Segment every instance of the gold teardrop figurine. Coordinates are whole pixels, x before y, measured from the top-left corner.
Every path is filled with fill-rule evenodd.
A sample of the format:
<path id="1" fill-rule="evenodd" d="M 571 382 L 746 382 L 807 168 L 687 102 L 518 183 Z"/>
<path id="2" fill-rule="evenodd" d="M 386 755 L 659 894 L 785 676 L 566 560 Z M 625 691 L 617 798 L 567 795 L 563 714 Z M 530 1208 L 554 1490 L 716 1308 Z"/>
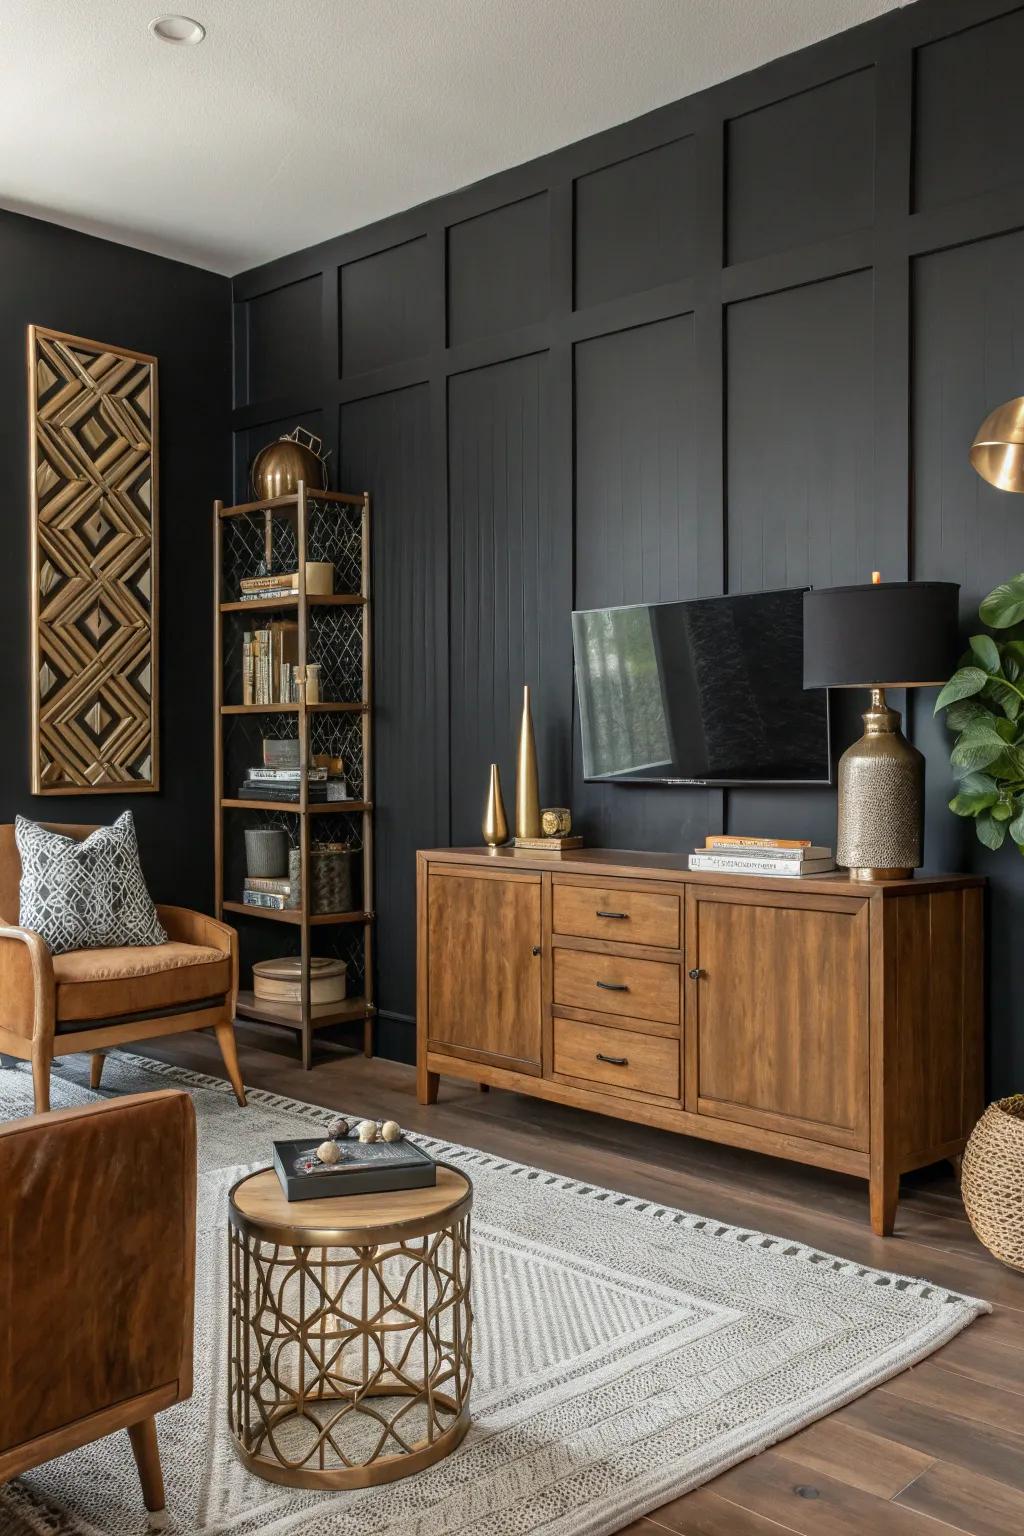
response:
<path id="1" fill-rule="evenodd" d="M 490 775 L 489 788 L 482 823 L 482 834 L 484 843 L 492 849 L 508 841 L 509 834 L 507 818 L 501 788 L 499 766 L 493 762 L 490 766 Z"/>

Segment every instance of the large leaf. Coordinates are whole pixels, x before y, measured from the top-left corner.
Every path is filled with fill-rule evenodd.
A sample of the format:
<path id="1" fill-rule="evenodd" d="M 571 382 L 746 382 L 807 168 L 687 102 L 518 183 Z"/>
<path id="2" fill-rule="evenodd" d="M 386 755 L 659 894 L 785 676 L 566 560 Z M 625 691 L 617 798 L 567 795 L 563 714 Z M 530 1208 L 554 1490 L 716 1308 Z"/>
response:
<path id="1" fill-rule="evenodd" d="M 1015 818 L 1009 824 L 1007 829 L 1012 840 L 1024 851 L 1024 810 L 1021 810 Z"/>
<path id="2" fill-rule="evenodd" d="M 1008 720 L 1016 720 L 1021 710 L 1022 700 L 1018 692 L 1000 679 L 990 677 L 983 692 L 983 699 L 997 705 L 1006 715 Z"/>
<path id="3" fill-rule="evenodd" d="M 1000 654 L 995 642 L 989 635 L 980 634 L 970 637 L 970 648 L 979 665 L 991 675 L 1000 672 Z"/>
<path id="4" fill-rule="evenodd" d="M 979 719 L 971 723 L 960 735 L 951 753 L 951 762 L 954 766 L 969 770 L 984 769 L 996 761 L 1007 749 L 1003 739 L 991 723 Z"/>
<path id="5" fill-rule="evenodd" d="M 991 720 L 992 727 L 1000 736 L 1003 741 L 1009 744 L 1015 744 L 1018 734 L 1018 726 L 1013 720 L 995 716 Z"/>
<path id="6" fill-rule="evenodd" d="M 992 759 L 988 766 L 993 777 L 1000 780 L 1006 780 L 1017 783 L 1024 783 L 1024 750 L 1016 746 L 1009 746 L 996 758 Z"/>
<path id="7" fill-rule="evenodd" d="M 984 793 L 970 794 L 961 791 L 948 802 L 949 808 L 954 814 L 964 817 L 975 816 L 995 805 L 997 798 L 997 792 L 993 790 Z"/>
<path id="8" fill-rule="evenodd" d="M 959 732 L 965 729 L 975 718 L 991 718 L 991 712 L 985 704 L 973 698 L 958 701 L 948 707 L 946 715 L 946 724 L 952 731 Z"/>
<path id="9" fill-rule="evenodd" d="M 982 601 L 979 610 L 980 617 L 985 624 L 993 628 L 1002 629 L 1007 628 L 1024 620 L 1024 573 L 1019 573 L 1009 581 L 998 586 Z"/>
<path id="10" fill-rule="evenodd" d="M 1007 828 L 1005 824 L 994 821 L 988 812 L 983 812 L 977 819 L 975 823 L 978 840 L 985 846 L 994 851 L 1001 847 L 1005 837 Z"/>
<path id="11" fill-rule="evenodd" d="M 966 666 L 957 671 L 942 689 L 936 701 L 933 713 L 937 713 L 941 709 L 954 702 L 980 693 L 989 681 L 989 675 L 977 666 Z"/>

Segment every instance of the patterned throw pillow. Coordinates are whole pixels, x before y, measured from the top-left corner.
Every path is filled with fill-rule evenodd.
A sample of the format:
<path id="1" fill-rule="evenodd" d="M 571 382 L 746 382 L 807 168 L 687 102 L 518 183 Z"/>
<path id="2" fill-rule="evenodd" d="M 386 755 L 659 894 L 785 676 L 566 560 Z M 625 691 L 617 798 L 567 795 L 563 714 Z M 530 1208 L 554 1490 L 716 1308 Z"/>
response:
<path id="1" fill-rule="evenodd" d="M 15 833 L 21 860 L 20 905 L 19 925 L 39 933 L 54 955 L 80 949 L 161 944 L 168 938 L 159 921 L 141 869 L 132 813 L 126 810 L 111 827 L 98 828 L 81 842 L 17 815 Z"/>

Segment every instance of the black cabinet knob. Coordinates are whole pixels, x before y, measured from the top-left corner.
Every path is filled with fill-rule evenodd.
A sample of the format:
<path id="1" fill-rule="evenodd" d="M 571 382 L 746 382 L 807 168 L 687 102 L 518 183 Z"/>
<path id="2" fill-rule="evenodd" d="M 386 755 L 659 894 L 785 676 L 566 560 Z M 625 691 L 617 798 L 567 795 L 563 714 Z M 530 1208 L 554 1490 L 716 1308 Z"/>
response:
<path id="1" fill-rule="evenodd" d="M 704 974 L 703 970 L 699 967 L 696 967 L 689 969 L 688 974 L 689 978 L 695 981 L 700 979 Z"/>
<path id="2" fill-rule="evenodd" d="M 533 946 L 532 951 L 532 956 L 537 956 L 541 955 L 542 951 L 540 946 Z"/>

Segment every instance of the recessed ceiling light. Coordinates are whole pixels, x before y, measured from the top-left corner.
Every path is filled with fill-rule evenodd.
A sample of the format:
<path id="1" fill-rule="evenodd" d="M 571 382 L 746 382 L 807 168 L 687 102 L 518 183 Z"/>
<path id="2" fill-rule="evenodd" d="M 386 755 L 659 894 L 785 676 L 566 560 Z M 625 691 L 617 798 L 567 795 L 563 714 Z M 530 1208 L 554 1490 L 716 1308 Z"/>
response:
<path id="1" fill-rule="evenodd" d="M 160 41 L 180 45 L 197 45 L 206 37 L 206 30 L 199 22 L 182 15 L 166 15 L 154 19 L 150 24 L 150 30 Z"/>

